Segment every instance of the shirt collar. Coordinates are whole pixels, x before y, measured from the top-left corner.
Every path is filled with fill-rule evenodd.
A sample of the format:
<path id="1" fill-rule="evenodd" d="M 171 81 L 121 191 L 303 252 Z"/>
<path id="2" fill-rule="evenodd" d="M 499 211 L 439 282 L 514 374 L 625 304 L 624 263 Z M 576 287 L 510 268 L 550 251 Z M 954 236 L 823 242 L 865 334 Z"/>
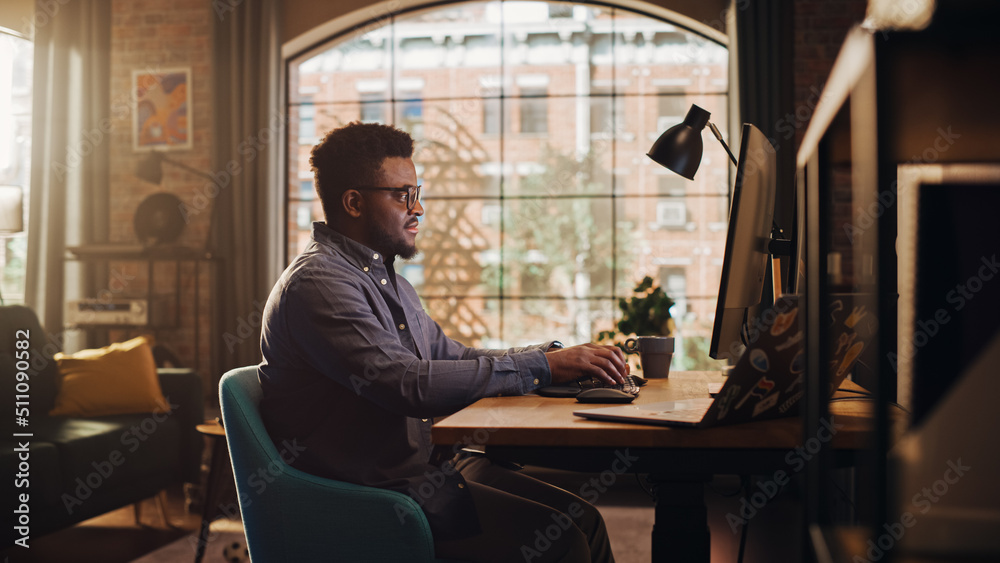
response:
<path id="1" fill-rule="evenodd" d="M 312 240 L 318 243 L 336 250 L 340 253 L 352 264 L 359 268 L 372 265 L 383 265 L 384 258 L 382 254 L 336 231 L 324 222 L 317 221 L 312 223 Z"/>

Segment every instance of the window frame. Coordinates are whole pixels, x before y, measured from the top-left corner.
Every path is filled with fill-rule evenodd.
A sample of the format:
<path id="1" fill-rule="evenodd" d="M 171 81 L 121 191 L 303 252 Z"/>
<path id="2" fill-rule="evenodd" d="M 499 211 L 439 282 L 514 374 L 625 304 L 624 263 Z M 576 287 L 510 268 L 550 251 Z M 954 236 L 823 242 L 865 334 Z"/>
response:
<path id="1" fill-rule="evenodd" d="M 366 8 L 367 14 L 380 13 L 382 17 L 370 18 L 356 12 L 320 26 L 331 31 L 325 36 L 317 29 L 309 33 L 309 42 L 293 41 L 283 47 L 283 57 L 286 68 L 315 54 L 337 45 L 339 41 L 372 29 L 376 25 L 394 21 L 412 12 L 432 7 L 446 7 L 464 2 L 415 2 L 411 0 L 403 0 L 402 5 L 397 0 L 390 0 Z M 629 2 L 578 2 L 573 5 L 620 9 L 630 13 L 669 23 L 681 31 L 695 34 L 728 50 L 733 48 L 725 35 L 710 27 L 673 11 L 649 5 L 639 7 Z M 485 106 L 488 103 L 498 103 L 500 107 L 499 132 L 486 131 L 484 137 L 519 134 L 510 127 L 513 115 L 507 102 L 521 97 L 516 95 L 501 96 L 485 96 L 481 99 L 484 105 L 481 115 L 484 127 L 491 114 Z M 734 102 L 732 96 L 736 89 L 732 68 L 732 57 L 730 51 L 728 85 L 724 91 L 712 91 L 714 95 L 722 96 L 725 100 L 727 115 L 731 116 Z M 384 100 L 389 106 L 385 112 L 389 117 L 388 123 L 395 123 L 398 109 L 394 103 L 399 101 L 390 86 L 388 97 Z M 614 143 L 616 138 L 624 136 L 621 131 L 590 131 L 593 140 Z M 612 114 L 619 110 L 620 96 L 610 96 Z M 293 257 L 287 243 L 284 247 L 286 264 Z M 733 171 L 729 170 L 728 190 L 731 197 Z M 292 147 L 287 147 L 285 159 L 292 159 Z M 524 136 L 536 135 L 544 138 L 545 133 L 534 133 L 525 131 Z M 610 177 L 612 182 L 616 181 L 618 170 L 612 170 Z M 616 300 L 619 296 L 616 287 L 609 299 Z M 508 90 L 517 91 L 516 84 L 506 84 Z M 286 88 L 292 88 L 291 80 L 285 80 Z M 295 76 L 295 71 L 288 70 L 286 76 Z M 432 194 L 426 199 L 436 199 Z M 506 299 L 516 299 L 512 295 Z M 553 98 L 542 98 L 547 101 Z"/>

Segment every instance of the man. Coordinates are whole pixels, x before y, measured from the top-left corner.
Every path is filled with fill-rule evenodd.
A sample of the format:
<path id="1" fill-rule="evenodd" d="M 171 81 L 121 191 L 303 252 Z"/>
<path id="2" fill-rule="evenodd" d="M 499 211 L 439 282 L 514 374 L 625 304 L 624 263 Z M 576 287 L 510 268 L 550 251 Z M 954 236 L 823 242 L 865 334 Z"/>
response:
<path id="1" fill-rule="evenodd" d="M 412 286 L 394 272 L 394 259 L 414 257 L 422 207 L 410 135 L 386 125 L 354 123 L 330 132 L 313 150 L 311 162 L 326 221 L 314 223 L 311 244 L 285 271 L 270 294 L 264 313 L 261 343 L 263 358 L 259 371 L 263 392 L 261 413 L 274 443 L 294 439 L 305 449 L 292 463 L 306 472 L 334 479 L 404 492 L 419 502 L 430 524 L 439 557 L 468 561 L 613 561 L 604 524 L 597 510 L 577 496 L 456 448 L 434 449 L 430 436 L 432 418 L 450 414 L 486 396 L 523 394 L 550 383 L 566 382 L 589 375 L 620 384 L 629 369 L 618 348 L 590 344 L 563 349 L 557 342 L 503 351 L 468 348 L 445 336 L 440 326 L 425 313 Z M 563 531 L 545 551 L 537 549 L 537 533 L 557 523 Z"/>

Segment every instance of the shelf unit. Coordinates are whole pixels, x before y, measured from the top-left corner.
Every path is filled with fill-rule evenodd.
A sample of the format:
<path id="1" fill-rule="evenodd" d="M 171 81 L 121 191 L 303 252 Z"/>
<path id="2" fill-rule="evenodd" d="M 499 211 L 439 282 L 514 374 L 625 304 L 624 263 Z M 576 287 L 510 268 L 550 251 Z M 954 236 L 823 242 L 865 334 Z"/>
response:
<path id="1" fill-rule="evenodd" d="M 890 451 L 897 436 L 890 431 L 889 409 L 914 383 L 903 373 L 897 379 L 899 334 L 912 319 L 899 312 L 912 304 L 899 301 L 900 283 L 898 248 L 914 244 L 898 226 L 898 172 L 900 166 L 929 161 L 941 165 L 1000 162 L 1000 146 L 996 141 L 1000 118 L 994 96 L 1000 88 L 1000 39 L 993 29 L 1000 10 L 986 3 L 958 2 L 948 6 L 940 5 L 927 28 L 908 31 L 853 29 L 846 38 L 805 135 L 797 157 L 797 198 L 800 251 L 805 263 L 805 306 L 807 369 L 803 438 L 812 437 L 827 414 L 826 393 L 829 346 L 823 318 L 832 293 L 847 291 L 863 294 L 874 304 L 880 328 L 871 368 L 876 417 L 867 448 L 855 472 L 857 508 L 854 522 L 835 522 L 832 517 L 833 498 L 828 484 L 833 463 L 826 447 L 807 465 L 804 509 L 806 561 L 868 561 L 867 540 L 885 535 L 884 526 L 896 522 L 907 491 L 901 491 L 896 477 L 915 468 L 890 465 Z M 905 548 L 885 550 L 880 560 L 913 560 Z"/>
<path id="2" fill-rule="evenodd" d="M 133 294 L 132 297 L 145 299 L 148 307 L 147 324 L 99 324 L 71 325 L 66 328 L 81 330 L 94 334 L 98 331 L 121 330 L 131 331 L 142 328 L 150 330 L 156 336 L 163 331 L 182 329 L 185 320 L 182 316 L 182 294 L 184 265 L 188 264 L 194 278 L 193 310 L 191 320 L 193 335 L 193 367 L 197 372 L 202 364 L 201 321 L 201 295 L 205 289 L 201 287 L 202 270 L 206 267 L 208 279 L 215 280 L 214 266 L 217 261 L 210 253 L 194 248 L 181 246 L 143 247 L 110 244 L 67 248 L 66 260 L 87 263 L 108 265 L 115 262 L 134 262 L 145 263 L 147 275 L 144 295 Z M 173 303 L 171 308 L 164 302 L 162 307 L 157 305 L 156 284 L 157 263 L 174 263 L 173 290 L 168 298 Z M 215 373 L 217 364 L 216 352 L 214 348 L 214 338 L 210 338 L 208 348 L 208 373 Z M 209 307 L 210 333 L 215 335 L 217 324 L 214 308 Z M 209 303 L 213 302 L 215 294 L 214 282 L 209 282 Z M 168 319 L 163 318 L 170 308 L 172 312 Z"/>

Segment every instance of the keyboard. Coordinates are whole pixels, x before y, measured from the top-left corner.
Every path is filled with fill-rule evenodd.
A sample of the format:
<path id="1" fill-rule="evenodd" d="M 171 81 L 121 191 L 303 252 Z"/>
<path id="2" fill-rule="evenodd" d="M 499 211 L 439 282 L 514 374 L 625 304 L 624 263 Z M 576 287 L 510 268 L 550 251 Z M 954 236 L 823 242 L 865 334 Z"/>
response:
<path id="1" fill-rule="evenodd" d="M 630 375 L 625 377 L 625 382 L 621 384 L 609 384 L 597 378 L 586 378 L 572 382 L 544 387 L 537 389 L 536 393 L 543 396 L 556 397 L 572 397 L 576 395 L 581 391 L 586 389 L 603 388 L 610 388 L 634 395 L 638 395 L 640 387 L 646 382 L 640 377 Z"/>
<path id="2" fill-rule="evenodd" d="M 634 395 L 638 395 L 640 386 L 645 383 L 638 380 L 635 376 L 630 375 L 625 377 L 625 382 L 621 384 L 609 384 L 597 378 L 589 378 L 574 382 L 582 389 L 603 388 L 610 388 L 625 392 Z"/>

